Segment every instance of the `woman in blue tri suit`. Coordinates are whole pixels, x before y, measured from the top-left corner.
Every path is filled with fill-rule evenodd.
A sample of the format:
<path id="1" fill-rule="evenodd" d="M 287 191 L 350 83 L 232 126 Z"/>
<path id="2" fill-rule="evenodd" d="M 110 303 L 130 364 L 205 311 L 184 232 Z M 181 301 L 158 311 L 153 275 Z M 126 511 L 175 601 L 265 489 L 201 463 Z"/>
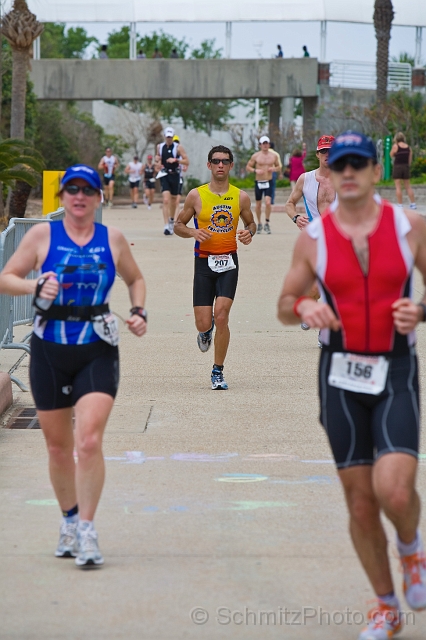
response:
<path id="1" fill-rule="evenodd" d="M 116 271 L 120 273 L 129 290 L 131 308 L 127 326 L 134 335 L 141 337 L 146 331 L 145 282 L 121 231 L 94 222 L 95 211 L 101 201 L 101 184 L 97 171 L 86 165 L 76 165 L 69 168 L 63 176 L 59 193 L 66 214 L 62 221 L 35 225 L 25 236 L 0 275 L 0 292 L 14 295 L 33 294 L 36 311 L 31 347 L 30 380 L 39 419 L 46 441 L 49 457 L 50 478 L 63 515 L 56 557 L 76 557 L 76 565 L 83 568 L 103 565 L 93 521 L 104 482 L 104 462 L 102 452 L 102 438 L 118 387 L 119 372 L 117 319 L 109 311 L 108 302 Z M 24 279 L 32 269 L 41 270 L 41 276 L 35 280 Z M 76 464 L 72 454 L 76 447 L 78 460 Z M 75 418 L 75 433 L 72 424 L 73 411 Z"/>

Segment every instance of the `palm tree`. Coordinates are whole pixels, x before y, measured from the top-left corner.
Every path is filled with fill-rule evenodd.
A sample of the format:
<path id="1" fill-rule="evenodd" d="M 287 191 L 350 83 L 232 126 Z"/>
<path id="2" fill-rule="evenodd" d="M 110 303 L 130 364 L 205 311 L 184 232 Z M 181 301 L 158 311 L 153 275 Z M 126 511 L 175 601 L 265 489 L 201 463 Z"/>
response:
<path id="1" fill-rule="evenodd" d="M 3 17 L 1 29 L 3 35 L 10 43 L 12 50 L 12 84 L 11 107 L 11 138 L 23 140 L 25 136 L 25 109 L 27 73 L 29 67 L 30 51 L 34 41 L 43 32 L 43 25 L 37 21 L 36 16 L 29 11 L 26 0 L 14 0 L 13 9 Z M 10 215 L 18 217 L 24 217 L 27 202 L 31 188 L 29 182 L 17 179 L 10 199 Z"/>
<path id="2" fill-rule="evenodd" d="M 22 182 L 30 188 L 38 185 L 38 178 L 44 167 L 44 161 L 41 154 L 31 147 L 24 141 L 17 139 L 6 139 L 0 143 L 0 183 L 8 187 L 13 187 L 16 182 Z M 0 194 L 0 219 L 4 214 L 4 210 L 2 194 Z M 13 214 L 8 217 L 15 217 Z"/>
<path id="3" fill-rule="evenodd" d="M 390 34 L 394 15 L 392 0 L 375 0 L 374 7 L 374 13 L 373 18 L 377 41 L 376 64 L 377 83 L 376 88 L 376 101 L 379 106 L 385 103 L 387 95 L 388 67 Z"/>

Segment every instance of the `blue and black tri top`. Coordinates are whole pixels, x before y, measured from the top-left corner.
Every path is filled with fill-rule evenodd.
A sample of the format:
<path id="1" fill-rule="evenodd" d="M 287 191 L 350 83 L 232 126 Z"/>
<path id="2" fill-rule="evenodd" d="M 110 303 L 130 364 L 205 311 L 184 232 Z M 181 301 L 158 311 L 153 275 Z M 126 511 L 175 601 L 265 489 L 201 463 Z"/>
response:
<path id="1" fill-rule="evenodd" d="M 46 258 L 42 266 L 42 272 L 53 271 L 57 274 L 59 285 L 58 295 L 53 304 L 57 305 L 88 306 L 103 304 L 108 302 L 116 271 L 108 239 L 108 227 L 95 222 L 95 232 L 89 243 L 82 247 L 74 243 L 67 234 L 62 221 L 50 222 L 50 247 Z M 34 324 L 34 332 L 41 339 L 61 344 L 86 344 L 100 340 L 99 336 L 95 333 L 91 322 L 51 320 L 43 321 L 37 314 Z"/>

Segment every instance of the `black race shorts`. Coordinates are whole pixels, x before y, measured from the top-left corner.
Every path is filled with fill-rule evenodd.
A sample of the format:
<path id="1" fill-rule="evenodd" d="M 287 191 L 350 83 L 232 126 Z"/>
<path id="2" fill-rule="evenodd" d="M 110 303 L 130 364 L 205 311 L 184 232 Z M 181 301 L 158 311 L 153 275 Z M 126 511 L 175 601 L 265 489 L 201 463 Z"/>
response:
<path id="1" fill-rule="evenodd" d="M 378 396 L 339 389 L 328 384 L 328 379 L 332 353 L 324 350 L 321 354 L 319 370 L 319 387 L 321 407 L 320 420 L 327 433 L 337 468 L 342 469 L 356 465 L 372 465 L 374 461 L 384 454 L 398 452 L 406 453 L 418 457 L 420 421 L 419 412 L 419 392 L 417 358 L 414 351 L 408 355 L 390 359 L 387 382 L 384 390 Z"/>
<path id="2" fill-rule="evenodd" d="M 65 345 L 43 340 L 33 334 L 31 341 L 30 382 L 36 408 L 40 410 L 49 410 L 65 408 L 74 406 L 81 397 L 89 393 L 98 392 L 107 394 L 115 398 L 118 389 L 119 375 L 119 360 L 118 347 L 114 347 L 102 340 L 82 345 Z"/>
<path id="3" fill-rule="evenodd" d="M 409 180 L 410 178 L 410 166 L 408 165 L 404 165 L 394 164 L 392 174 L 392 178 L 395 179 Z"/>
<path id="4" fill-rule="evenodd" d="M 267 197 L 267 196 L 271 197 L 272 195 L 272 181 L 271 179 L 267 182 L 269 182 L 269 187 L 265 189 L 260 189 L 258 186 L 258 181 L 255 182 L 255 200 L 257 201 L 261 201 L 263 196 Z"/>
<path id="5" fill-rule="evenodd" d="M 179 185 L 180 177 L 179 173 L 170 173 L 160 178 L 161 186 L 161 192 L 169 191 L 172 196 L 177 196 L 179 192 Z"/>
<path id="6" fill-rule="evenodd" d="M 107 186 L 108 186 L 111 181 L 115 181 L 115 174 L 112 174 L 112 175 L 108 177 L 104 175 L 103 180 L 104 178 L 104 185 Z"/>
<path id="7" fill-rule="evenodd" d="M 130 181 L 129 179 L 129 186 L 131 189 L 138 188 L 139 188 L 140 182 L 140 180 L 136 181 Z"/>
<path id="8" fill-rule="evenodd" d="M 148 180 L 144 182 L 145 189 L 155 189 L 155 182 L 151 182 Z"/>
<path id="9" fill-rule="evenodd" d="M 194 268 L 193 297 L 193 306 L 213 306 L 215 298 L 222 296 L 234 300 L 238 279 L 238 272 L 239 270 L 237 253 L 233 253 L 232 255 L 236 268 L 222 273 L 217 273 L 211 270 L 208 264 L 208 258 L 203 258 L 195 257 Z"/>

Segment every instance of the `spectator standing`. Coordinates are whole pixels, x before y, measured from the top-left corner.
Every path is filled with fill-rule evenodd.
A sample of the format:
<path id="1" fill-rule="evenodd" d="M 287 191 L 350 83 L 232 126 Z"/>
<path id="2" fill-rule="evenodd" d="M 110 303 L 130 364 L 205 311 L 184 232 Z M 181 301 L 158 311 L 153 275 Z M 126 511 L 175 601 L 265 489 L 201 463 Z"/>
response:
<path id="1" fill-rule="evenodd" d="M 297 181 L 300 176 L 305 172 L 305 168 L 303 162 L 306 156 L 306 145 L 307 144 L 303 143 L 303 149 L 295 148 L 290 158 L 288 166 L 289 170 L 289 177 L 292 189 L 294 188 Z"/>
<path id="2" fill-rule="evenodd" d="M 277 47 L 278 52 L 277 53 L 276 58 L 283 58 L 283 53 L 282 48 L 280 44 L 278 44 Z"/>
<path id="3" fill-rule="evenodd" d="M 416 209 L 415 196 L 412 188 L 410 184 L 410 166 L 412 162 L 412 150 L 406 142 L 405 136 L 402 132 L 398 132 L 394 138 L 394 143 L 389 154 L 394 161 L 392 177 L 393 177 L 395 183 L 397 203 L 402 207 L 402 197 L 401 180 L 403 181 L 405 189 L 410 200 L 410 209 Z"/>
<path id="4" fill-rule="evenodd" d="M 310 54 L 309 53 L 306 45 L 305 44 L 302 48 L 304 53 L 303 52 L 303 57 L 310 57 Z"/>
<path id="5" fill-rule="evenodd" d="M 107 45 L 102 45 L 101 48 L 101 50 L 99 54 L 99 59 L 108 59 L 109 57 L 107 53 Z"/>
<path id="6" fill-rule="evenodd" d="M 171 53 L 169 58 L 176 59 L 180 57 L 176 49 L 177 48 L 173 48 Z"/>
<path id="7" fill-rule="evenodd" d="M 146 59 L 146 55 L 144 51 L 141 49 L 140 49 L 137 56 L 137 59 Z"/>
<path id="8" fill-rule="evenodd" d="M 157 59 L 163 58 L 163 56 L 162 54 L 157 47 L 156 47 L 152 56 L 152 58 Z"/>

